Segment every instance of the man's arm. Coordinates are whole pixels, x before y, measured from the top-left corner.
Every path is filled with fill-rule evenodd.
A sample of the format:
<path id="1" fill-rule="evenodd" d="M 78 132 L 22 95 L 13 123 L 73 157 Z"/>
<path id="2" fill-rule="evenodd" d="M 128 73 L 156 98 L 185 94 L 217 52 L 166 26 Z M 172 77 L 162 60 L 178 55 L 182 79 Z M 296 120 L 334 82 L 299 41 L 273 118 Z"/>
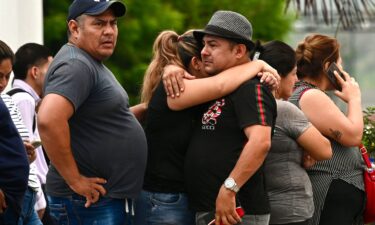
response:
<path id="1" fill-rule="evenodd" d="M 70 133 L 68 121 L 73 114 L 74 110 L 72 103 L 64 97 L 56 94 L 47 94 L 44 98 L 39 109 L 38 116 L 38 127 L 43 144 L 52 163 L 72 190 L 78 194 L 86 197 L 86 202 L 85 207 L 89 207 L 91 203 L 95 203 L 99 198 L 100 194 L 104 195 L 106 192 L 102 185 L 107 181 L 101 178 L 88 178 L 81 175 L 79 171 L 71 150 L 70 137 Z"/>
<path id="2" fill-rule="evenodd" d="M 238 187 L 242 187 L 253 175 L 260 167 L 263 163 L 271 145 L 271 127 L 267 126 L 258 125 L 254 125 L 245 128 L 244 131 L 248 139 L 234 168 L 230 173 L 229 177 L 233 178 L 236 182 Z M 218 196 L 216 200 L 216 225 L 219 225 L 220 223 L 227 224 L 235 224 L 241 221 L 240 217 L 238 215 L 235 210 L 236 205 L 235 197 L 236 193 L 226 188 L 222 185 L 219 191 Z"/>

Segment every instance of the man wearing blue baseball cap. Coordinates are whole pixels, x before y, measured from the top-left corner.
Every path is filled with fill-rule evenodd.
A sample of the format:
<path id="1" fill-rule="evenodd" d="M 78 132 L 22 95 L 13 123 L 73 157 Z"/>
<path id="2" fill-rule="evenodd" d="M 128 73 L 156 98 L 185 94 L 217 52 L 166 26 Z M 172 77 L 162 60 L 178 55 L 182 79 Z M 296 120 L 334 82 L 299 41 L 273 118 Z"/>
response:
<path id="1" fill-rule="evenodd" d="M 69 220 L 69 225 L 80 224 L 101 224 L 116 225 L 131 224 L 133 208 L 132 200 L 137 196 L 141 189 L 146 162 L 147 146 L 146 139 L 142 128 L 129 109 L 128 95 L 115 78 L 111 71 L 102 62 L 111 56 L 115 48 L 118 34 L 117 19 L 125 14 L 126 8 L 122 1 L 108 0 L 75 0 L 70 7 L 67 19 L 69 42 L 62 47 L 53 60 L 46 75 L 44 90 L 45 96 L 39 109 L 38 118 L 38 124 L 42 141 L 51 161 L 51 167 L 47 176 L 46 190 L 51 208 L 51 215 L 58 219 L 59 224 L 65 224 Z"/>

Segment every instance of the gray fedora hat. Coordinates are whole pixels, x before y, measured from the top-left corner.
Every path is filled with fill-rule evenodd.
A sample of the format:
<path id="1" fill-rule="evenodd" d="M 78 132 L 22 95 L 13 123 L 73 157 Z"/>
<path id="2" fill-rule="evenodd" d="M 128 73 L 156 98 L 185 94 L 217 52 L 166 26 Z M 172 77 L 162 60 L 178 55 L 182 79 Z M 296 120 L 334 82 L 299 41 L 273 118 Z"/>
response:
<path id="1" fill-rule="evenodd" d="M 206 26 L 203 30 L 197 30 L 193 33 L 198 42 L 201 43 L 203 36 L 207 34 L 229 39 L 238 43 L 241 43 L 247 46 L 248 50 L 252 50 L 254 44 L 252 40 L 251 41 L 252 35 L 252 26 L 248 19 L 242 15 L 236 12 L 230 11 L 224 11 L 220 10 L 215 12 Z"/>

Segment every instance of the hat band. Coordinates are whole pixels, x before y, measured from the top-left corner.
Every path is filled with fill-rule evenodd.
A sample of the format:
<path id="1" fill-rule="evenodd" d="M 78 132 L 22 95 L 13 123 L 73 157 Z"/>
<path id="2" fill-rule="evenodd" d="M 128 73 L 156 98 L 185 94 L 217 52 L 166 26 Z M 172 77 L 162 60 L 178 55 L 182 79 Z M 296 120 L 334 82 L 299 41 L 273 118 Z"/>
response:
<path id="1" fill-rule="evenodd" d="M 213 25 L 207 25 L 204 30 L 203 32 L 209 32 L 213 34 L 217 34 L 217 36 L 219 36 L 234 39 L 240 39 L 244 40 L 251 41 L 250 39 L 240 35 L 232 31 L 225 29 L 224 28 Z"/>

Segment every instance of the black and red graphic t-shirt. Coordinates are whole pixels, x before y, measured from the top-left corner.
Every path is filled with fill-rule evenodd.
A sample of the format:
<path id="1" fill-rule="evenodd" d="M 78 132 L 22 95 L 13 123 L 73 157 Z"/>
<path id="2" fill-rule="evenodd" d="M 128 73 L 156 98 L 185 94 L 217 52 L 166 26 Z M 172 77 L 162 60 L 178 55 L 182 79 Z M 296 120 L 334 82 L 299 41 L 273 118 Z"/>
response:
<path id="1" fill-rule="evenodd" d="M 246 82 L 242 85 L 234 92 L 227 96 L 209 103 L 194 131 L 186 157 L 185 168 L 185 172 L 190 203 L 191 208 L 196 211 L 211 211 L 215 209 L 215 202 L 219 189 L 234 167 L 247 140 L 246 136 L 243 129 L 250 126 L 255 125 L 274 126 L 277 113 L 276 102 L 271 92 L 267 87 L 260 84 L 259 80 L 255 78 Z M 264 214 L 269 213 L 269 206 L 267 194 L 265 190 L 262 167 L 242 186 L 238 196 L 240 202 L 247 214 Z"/>

